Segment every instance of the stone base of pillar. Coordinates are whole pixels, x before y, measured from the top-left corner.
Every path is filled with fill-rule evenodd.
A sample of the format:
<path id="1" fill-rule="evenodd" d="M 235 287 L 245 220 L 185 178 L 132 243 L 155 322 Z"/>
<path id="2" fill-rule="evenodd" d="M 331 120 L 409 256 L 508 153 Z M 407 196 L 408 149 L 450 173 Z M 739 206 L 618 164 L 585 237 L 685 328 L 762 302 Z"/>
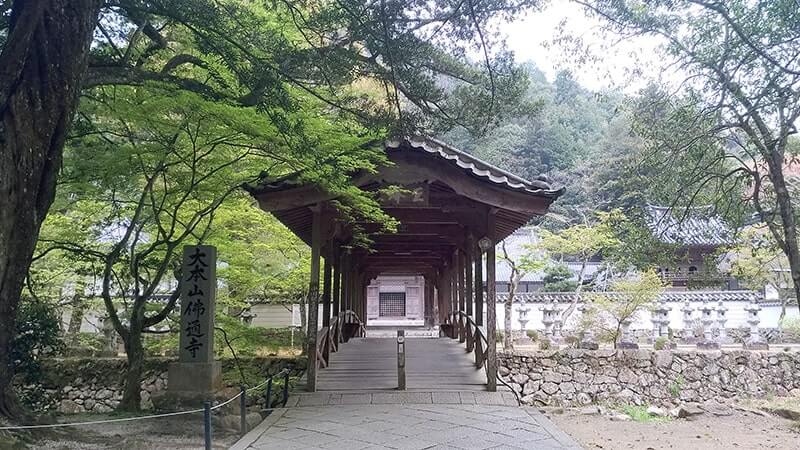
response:
<path id="1" fill-rule="evenodd" d="M 743 343 L 743 348 L 747 350 L 769 350 L 769 346 L 767 342 L 761 340 L 757 341 L 747 341 Z"/>
<path id="2" fill-rule="evenodd" d="M 720 345 L 719 343 L 714 341 L 703 340 L 698 342 L 697 343 L 696 345 L 698 349 L 705 350 L 716 350 L 720 349 Z"/>
<path id="3" fill-rule="evenodd" d="M 639 345 L 637 343 L 628 341 L 622 341 L 617 344 L 617 349 L 639 349 Z"/>
<path id="4" fill-rule="evenodd" d="M 221 371 L 221 364 L 218 360 L 208 363 L 196 363 L 174 362 L 169 364 L 168 369 L 168 383 L 167 387 L 168 391 L 195 393 L 208 393 L 213 392 L 221 388 L 222 384 Z"/>
<path id="5" fill-rule="evenodd" d="M 598 350 L 599 348 L 599 344 L 594 341 L 584 340 L 579 342 L 578 343 L 577 348 L 579 349 L 592 350 Z"/>

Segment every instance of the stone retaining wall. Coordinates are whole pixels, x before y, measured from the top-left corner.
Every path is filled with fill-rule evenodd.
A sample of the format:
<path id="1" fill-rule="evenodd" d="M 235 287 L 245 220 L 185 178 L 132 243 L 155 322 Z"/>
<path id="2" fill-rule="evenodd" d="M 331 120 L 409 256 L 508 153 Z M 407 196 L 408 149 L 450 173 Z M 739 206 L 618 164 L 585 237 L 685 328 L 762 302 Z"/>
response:
<path id="1" fill-rule="evenodd" d="M 800 395 L 800 354 L 784 352 L 720 351 L 584 350 L 567 349 L 526 353 L 498 353 L 499 373 L 522 398 L 523 403 L 536 406 L 549 405 L 575 406 L 607 401 L 629 404 L 671 406 L 681 403 L 728 399 L 736 397 L 756 397 L 770 394 L 779 396 Z"/>
<path id="2" fill-rule="evenodd" d="M 43 372 L 39 383 L 17 385 L 17 389 L 23 399 L 27 399 L 33 409 L 39 411 L 56 411 L 67 414 L 85 412 L 109 412 L 117 407 L 122 398 L 126 360 L 121 358 L 66 358 L 43 361 Z M 168 358 L 149 358 L 145 360 L 141 386 L 141 408 L 146 409 L 153 409 L 152 395 L 167 389 L 167 371 L 169 363 L 175 360 Z M 298 365 L 298 360 L 286 358 L 253 358 L 239 360 L 249 373 L 273 374 L 290 365 Z M 233 360 L 222 360 L 223 374 L 232 371 L 238 371 Z"/>

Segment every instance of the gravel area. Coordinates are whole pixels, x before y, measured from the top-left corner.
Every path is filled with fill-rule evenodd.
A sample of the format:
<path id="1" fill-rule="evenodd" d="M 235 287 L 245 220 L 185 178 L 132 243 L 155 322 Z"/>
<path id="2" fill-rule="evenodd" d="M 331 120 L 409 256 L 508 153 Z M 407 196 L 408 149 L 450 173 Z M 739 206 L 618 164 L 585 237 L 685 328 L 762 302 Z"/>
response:
<path id="1" fill-rule="evenodd" d="M 680 419 L 657 423 L 653 422 L 615 421 L 604 415 L 585 415 L 576 410 L 565 410 L 561 415 L 549 411 L 547 415 L 559 428 L 573 437 L 586 449 L 634 449 L 651 450 L 674 449 L 700 450 L 761 449 L 800 449 L 800 423 L 773 416 L 735 410 L 731 411 L 730 415 L 718 416 L 711 414 L 704 414 L 690 420 Z"/>
<path id="2" fill-rule="evenodd" d="M 147 450 L 156 449 L 195 449 L 203 447 L 203 429 L 202 414 L 106 424 L 88 425 L 32 432 L 31 437 L 34 442 L 29 448 L 53 450 L 86 450 L 119 449 Z M 215 430 L 213 437 L 214 448 L 227 449 L 238 439 L 238 433 Z M 101 420 L 105 418 L 115 418 L 111 416 L 92 415 L 85 417 L 73 417 L 71 421 Z"/>

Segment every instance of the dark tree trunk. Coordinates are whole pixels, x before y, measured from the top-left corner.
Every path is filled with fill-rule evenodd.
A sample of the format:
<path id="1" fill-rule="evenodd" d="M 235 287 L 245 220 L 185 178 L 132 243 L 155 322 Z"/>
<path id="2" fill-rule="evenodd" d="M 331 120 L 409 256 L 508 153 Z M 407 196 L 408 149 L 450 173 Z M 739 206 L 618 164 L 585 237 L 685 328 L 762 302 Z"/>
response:
<path id="1" fill-rule="evenodd" d="M 783 172 L 784 157 L 782 152 L 775 152 L 776 154 L 769 165 L 770 173 L 770 178 L 774 187 L 777 205 L 782 227 L 783 250 L 788 259 L 791 277 L 793 282 L 794 292 L 798 307 L 800 310 L 800 243 L 798 243 L 798 231 L 795 212 L 791 197 Z M 779 230 L 771 230 L 777 235 L 779 235 Z"/>
<path id="2" fill-rule="evenodd" d="M 84 301 L 78 293 L 76 293 L 73 299 L 72 305 L 72 309 L 68 326 L 67 333 L 69 345 L 74 347 L 78 345 L 80 332 L 81 327 L 85 313 L 86 305 Z"/>
<path id="3" fill-rule="evenodd" d="M 12 368 L 9 353 L 21 291 L 42 223 L 54 198 L 56 176 L 60 167 L 64 143 L 77 101 L 81 79 L 86 68 L 88 51 L 100 4 L 99 0 L 14 0 L 12 7 L 11 25 L 0 58 L 0 212 L 0 333 L 0 415 L 20 419 L 23 413 L 11 389 Z"/>
<path id="4" fill-rule="evenodd" d="M 141 406 L 141 378 L 143 369 L 144 355 L 141 328 L 132 326 L 127 339 L 123 339 L 127 357 L 128 366 L 125 376 L 125 385 L 123 393 L 123 397 L 117 409 L 124 411 L 139 411 Z"/>
<path id="5" fill-rule="evenodd" d="M 504 303 L 504 324 L 505 330 L 503 342 L 504 350 L 509 352 L 513 350 L 512 308 L 514 299 L 518 285 L 518 281 L 513 273 L 509 285 L 509 293 L 508 297 Z"/>

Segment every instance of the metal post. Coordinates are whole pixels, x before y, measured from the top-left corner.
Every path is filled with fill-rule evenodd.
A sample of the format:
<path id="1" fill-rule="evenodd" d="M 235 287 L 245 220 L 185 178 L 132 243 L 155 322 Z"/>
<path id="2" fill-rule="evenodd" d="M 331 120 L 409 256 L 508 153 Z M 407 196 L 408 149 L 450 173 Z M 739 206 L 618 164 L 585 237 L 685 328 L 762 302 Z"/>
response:
<path id="1" fill-rule="evenodd" d="M 283 395 L 283 399 L 282 403 L 284 407 L 288 401 L 289 378 L 290 372 L 289 374 L 289 370 L 287 370 L 284 377 Z"/>
<path id="2" fill-rule="evenodd" d="M 246 390 L 244 385 L 240 385 L 240 433 L 243 437 L 247 433 L 247 429 L 246 414 L 247 414 L 246 407 Z"/>
<path id="3" fill-rule="evenodd" d="M 211 416 L 211 401 L 204 401 L 204 426 L 205 450 L 212 450 L 212 439 Z"/>
<path id="4" fill-rule="evenodd" d="M 397 330 L 397 359 L 398 381 L 398 390 L 406 390 L 405 352 L 405 343 L 404 330 Z"/>
<path id="5" fill-rule="evenodd" d="M 265 409 L 271 409 L 272 405 L 271 402 L 273 383 L 273 379 L 271 376 L 267 381 L 267 385 L 265 393 Z"/>

